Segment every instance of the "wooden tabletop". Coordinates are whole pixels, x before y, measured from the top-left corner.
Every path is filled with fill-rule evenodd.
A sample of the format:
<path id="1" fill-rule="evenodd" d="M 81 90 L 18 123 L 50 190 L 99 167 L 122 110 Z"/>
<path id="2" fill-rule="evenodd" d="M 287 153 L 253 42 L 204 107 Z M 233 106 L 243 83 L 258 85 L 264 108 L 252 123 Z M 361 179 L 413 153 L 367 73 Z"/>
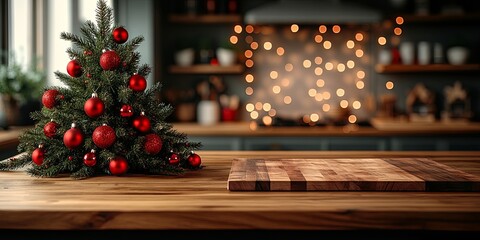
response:
<path id="1" fill-rule="evenodd" d="M 15 147 L 17 146 L 19 142 L 18 138 L 25 130 L 29 128 L 29 127 L 24 126 L 26 127 L 11 127 L 10 129 L 6 130 L 0 130 L 0 150 L 3 149 Z"/>
<path id="2" fill-rule="evenodd" d="M 81 180 L 74 180 L 67 178 L 33 178 L 22 171 L 0 172 L 0 229 L 72 230 L 77 229 L 121 229 L 154 230 L 171 229 L 290 229 L 343 230 L 347 229 L 402 230 L 478 230 L 480 226 L 480 193 L 462 192 L 232 192 L 227 190 L 227 181 L 232 160 L 237 157 L 331 158 L 338 157 L 358 158 L 373 157 L 426 157 L 475 175 L 480 176 L 480 152 L 293 152 L 274 152 L 199 151 L 205 168 L 199 171 L 189 172 L 182 177 L 129 175 L 123 177 L 105 176 Z"/>

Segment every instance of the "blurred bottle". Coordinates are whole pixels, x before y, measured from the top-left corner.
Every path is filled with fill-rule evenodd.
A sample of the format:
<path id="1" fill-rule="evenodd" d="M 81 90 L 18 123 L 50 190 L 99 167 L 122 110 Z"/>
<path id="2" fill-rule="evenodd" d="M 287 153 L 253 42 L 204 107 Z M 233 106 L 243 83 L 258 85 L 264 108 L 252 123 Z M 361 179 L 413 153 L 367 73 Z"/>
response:
<path id="1" fill-rule="evenodd" d="M 434 44 L 433 57 L 433 61 L 435 64 L 439 64 L 444 63 L 443 51 L 443 47 L 440 43 L 436 43 Z"/>
<path id="2" fill-rule="evenodd" d="M 185 10 L 186 14 L 190 14 L 193 15 L 197 14 L 197 10 L 198 8 L 197 4 L 197 0 L 185 0 Z"/>

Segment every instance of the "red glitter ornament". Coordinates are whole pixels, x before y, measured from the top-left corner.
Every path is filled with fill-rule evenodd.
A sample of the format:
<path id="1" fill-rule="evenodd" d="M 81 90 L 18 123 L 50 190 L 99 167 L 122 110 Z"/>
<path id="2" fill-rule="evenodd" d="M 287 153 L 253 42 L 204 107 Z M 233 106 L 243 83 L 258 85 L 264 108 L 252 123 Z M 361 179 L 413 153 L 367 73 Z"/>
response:
<path id="1" fill-rule="evenodd" d="M 107 148 L 111 146 L 116 140 L 116 136 L 115 132 L 113 128 L 105 124 L 102 124 L 104 125 L 98 127 L 94 130 L 92 135 L 92 139 L 95 145 L 100 148 Z"/>
<path id="2" fill-rule="evenodd" d="M 134 75 L 129 78 L 129 89 L 130 87 L 133 91 L 140 92 L 145 90 L 147 85 L 146 79 L 142 76 L 135 73 Z"/>
<path id="3" fill-rule="evenodd" d="M 188 158 L 189 165 L 193 167 L 199 167 L 201 164 L 201 157 L 197 154 L 193 152 L 192 153 Z"/>
<path id="4" fill-rule="evenodd" d="M 86 56 L 91 56 L 92 55 L 92 51 L 88 50 L 84 50 L 83 54 Z"/>
<path id="5" fill-rule="evenodd" d="M 92 167 L 96 165 L 96 159 L 95 150 L 92 149 L 91 152 L 85 154 L 83 160 L 85 165 L 89 167 Z"/>
<path id="6" fill-rule="evenodd" d="M 91 118 L 95 118 L 103 114 L 105 109 L 105 106 L 103 102 L 98 96 L 96 93 L 93 93 L 91 98 L 86 101 L 84 105 L 84 110 L 87 116 L 88 116 Z"/>
<path id="7" fill-rule="evenodd" d="M 42 104 L 46 107 L 50 109 L 51 109 L 56 106 L 57 102 L 56 97 L 61 93 L 57 90 L 55 89 L 51 89 L 45 91 L 42 97 Z"/>
<path id="8" fill-rule="evenodd" d="M 133 121 L 133 124 L 134 128 L 141 132 L 147 132 L 150 130 L 151 126 L 150 120 L 144 114 L 144 112 L 142 112 L 140 116 L 136 117 Z"/>
<path id="9" fill-rule="evenodd" d="M 71 60 L 67 65 L 67 72 L 70 76 L 75 77 L 79 77 L 81 76 L 83 72 L 82 67 L 79 62 L 75 59 L 73 60 Z"/>
<path id="10" fill-rule="evenodd" d="M 32 152 L 32 161 L 37 165 L 41 165 L 43 163 L 45 156 L 45 150 L 43 149 L 43 145 L 39 145 L 39 147 Z"/>
<path id="11" fill-rule="evenodd" d="M 144 149 L 147 154 L 153 155 L 157 154 L 161 151 L 163 144 L 163 142 L 161 138 L 156 134 L 152 133 L 147 135 L 146 136 L 146 137 L 144 145 Z"/>
<path id="12" fill-rule="evenodd" d="M 118 67 L 121 61 L 119 56 L 116 52 L 112 50 L 108 50 L 103 53 L 102 54 L 100 57 L 100 66 L 105 70 L 113 70 Z"/>
<path id="13" fill-rule="evenodd" d="M 117 27 L 119 28 L 114 29 L 112 33 L 113 39 L 116 43 L 120 44 L 125 43 L 128 39 L 128 32 L 125 28 L 121 27 Z"/>
<path id="14" fill-rule="evenodd" d="M 116 156 L 110 160 L 109 167 L 110 173 L 113 175 L 120 175 L 126 173 L 128 169 L 128 164 L 126 159 L 120 156 Z"/>
<path id="15" fill-rule="evenodd" d="M 131 106 L 127 104 L 125 104 L 121 107 L 120 112 L 120 116 L 125 118 L 133 116 L 133 110 Z"/>
<path id="16" fill-rule="evenodd" d="M 180 161 L 180 160 L 179 156 L 175 153 L 172 152 L 169 158 L 168 159 L 170 165 L 178 165 Z"/>
<path id="17" fill-rule="evenodd" d="M 51 121 L 44 125 L 43 131 L 44 131 L 45 136 L 49 137 L 47 138 L 52 138 L 56 135 L 57 131 L 57 129 L 59 126 L 55 121 L 54 123 L 53 118 Z"/>
<path id="18" fill-rule="evenodd" d="M 84 138 L 83 134 L 80 130 L 76 128 L 75 123 L 72 123 L 71 129 L 67 130 L 64 135 L 63 140 L 65 146 L 70 149 L 73 149 L 79 146 L 83 143 Z"/>
<path id="19" fill-rule="evenodd" d="M 68 160 L 71 161 L 74 159 L 73 156 L 68 156 Z"/>

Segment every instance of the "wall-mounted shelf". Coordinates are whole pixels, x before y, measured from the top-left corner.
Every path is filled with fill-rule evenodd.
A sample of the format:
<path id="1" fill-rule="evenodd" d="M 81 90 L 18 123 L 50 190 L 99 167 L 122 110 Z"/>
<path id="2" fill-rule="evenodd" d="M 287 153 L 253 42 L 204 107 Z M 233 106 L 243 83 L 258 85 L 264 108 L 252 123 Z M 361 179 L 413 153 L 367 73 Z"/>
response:
<path id="1" fill-rule="evenodd" d="M 192 24 L 209 24 L 230 23 L 241 23 L 243 18 L 239 15 L 229 14 L 209 14 L 207 15 L 169 15 L 169 21 L 173 23 Z"/>
<path id="2" fill-rule="evenodd" d="M 456 22 L 469 22 L 471 23 L 476 22 L 480 22 L 480 13 L 475 13 L 477 14 L 450 14 L 428 15 L 423 16 L 419 15 L 407 15 L 401 16 L 405 19 L 405 23 L 435 23 Z"/>
<path id="3" fill-rule="evenodd" d="M 476 71 L 480 71 L 480 64 L 472 64 L 458 65 L 442 64 L 420 65 L 386 65 L 378 64 L 374 67 L 377 73 L 406 73 L 429 72 L 459 72 Z"/>
<path id="4" fill-rule="evenodd" d="M 170 66 L 168 71 L 172 74 L 239 74 L 243 73 L 244 69 L 243 65 L 237 64 L 239 65 L 225 66 L 220 66 L 205 64 L 197 64 L 199 65 L 194 65 L 186 67 L 178 66 Z"/>

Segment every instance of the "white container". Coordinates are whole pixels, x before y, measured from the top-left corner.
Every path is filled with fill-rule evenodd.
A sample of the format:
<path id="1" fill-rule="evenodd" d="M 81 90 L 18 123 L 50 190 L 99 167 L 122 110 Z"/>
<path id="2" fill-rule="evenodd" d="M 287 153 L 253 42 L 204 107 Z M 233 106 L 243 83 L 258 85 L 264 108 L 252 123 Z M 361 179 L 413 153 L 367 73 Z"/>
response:
<path id="1" fill-rule="evenodd" d="M 431 48 L 430 43 L 423 41 L 418 43 L 418 63 L 421 65 L 426 65 L 430 64 L 431 60 Z"/>
<path id="2" fill-rule="evenodd" d="M 236 59 L 236 55 L 234 50 L 223 48 L 218 48 L 216 51 L 216 56 L 217 54 L 218 61 L 221 66 L 231 66 L 234 64 L 235 64 Z"/>
<path id="3" fill-rule="evenodd" d="M 198 103 L 197 110 L 197 120 L 200 125 L 212 125 L 218 123 L 220 119 L 220 109 L 219 105 L 217 101 L 203 100 Z"/>
<path id="4" fill-rule="evenodd" d="M 194 49 L 192 48 L 186 48 L 175 53 L 175 63 L 179 66 L 190 66 L 193 64 L 194 60 Z"/>
<path id="5" fill-rule="evenodd" d="M 388 49 L 381 49 L 378 54 L 378 60 L 379 64 L 388 65 L 392 63 L 392 55 L 390 50 Z"/>
<path id="6" fill-rule="evenodd" d="M 467 48 L 460 46 L 454 46 L 456 47 L 452 47 L 447 50 L 447 57 L 450 64 L 455 65 L 461 65 L 466 63 L 469 55 L 469 51 Z"/>
<path id="7" fill-rule="evenodd" d="M 415 56 L 415 47 L 413 43 L 414 42 L 402 42 L 399 47 L 399 50 L 402 61 L 403 64 L 408 65 L 414 64 Z"/>

